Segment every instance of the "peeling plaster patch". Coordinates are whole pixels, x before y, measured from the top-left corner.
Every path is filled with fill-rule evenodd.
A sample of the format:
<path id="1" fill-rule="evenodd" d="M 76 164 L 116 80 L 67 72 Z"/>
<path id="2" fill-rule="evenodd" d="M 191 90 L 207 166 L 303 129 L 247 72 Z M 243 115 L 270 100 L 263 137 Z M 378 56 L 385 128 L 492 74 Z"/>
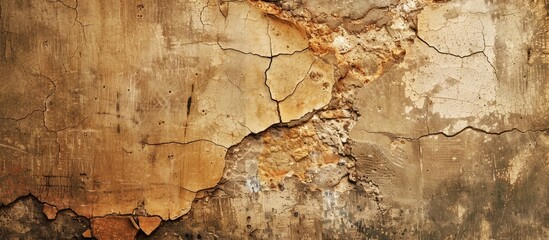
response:
<path id="1" fill-rule="evenodd" d="M 260 150 L 257 157 L 259 166 L 258 171 L 259 180 L 266 189 L 271 188 L 279 188 L 278 184 L 288 177 L 295 176 L 299 179 L 305 182 L 312 182 L 314 175 L 314 169 L 326 164 L 337 163 L 340 157 L 334 151 L 324 144 L 320 144 L 322 141 L 316 133 L 316 129 L 313 124 L 308 123 L 289 129 L 275 129 L 265 132 L 262 137 L 262 144 L 267 147 Z"/>
<path id="2" fill-rule="evenodd" d="M 131 222 L 129 217 L 119 216 L 106 216 L 108 217 L 95 218 L 91 219 L 92 233 L 95 238 L 99 240 L 106 239 L 118 239 L 123 240 L 127 239 L 129 240 L 134 239 L 138 231 Z"/>
<path id="3" fill-rule="evenodd" d="M 403 79 L 405 86 L 405 96 L 409 98 L 414 103 L 413 107 L 421 109 L 425 107 L 425 101 L 428 101 L 427 105 L 433 114 L 439 114 L 443 118 L 461 118 L 474 117 L 483 118 L 490 114 L 495 113 L 505 114 L 510 110 L 500 108 L 512 104 L 509 99 L 498 99 L 497 94 L 499 85 L 495 75 L 491 66 L 482 54 L 476 54 L 466 58 L 462 58 L 440 54 L 434 50 L 418 42 L 403 61 L 413 61 L 414 56 L 424 58 L 427 64 L 423 65 L 418 71 L 408 71 L 404 74 Z"/>
<path id="4" fill-rule="evenodd" d="M 40 202 L 33 196 L 27 196 L 16 199 L 16 201 L 7 205 L 2 205 L 0 211 L 0 238 L 5 239 L 65 239 L 80 238 L 81 233 L 89 229 L 90 221 L 84 217 L 76 215 L 73 211 L 67 209 L 58 211 L 54 219 L 48 219 L 47 215 L 43 212 L 46 203 Z"/>
<path id="5" fill-rule="evenodd" d="M 141 217 L 137 217 L 139 224 L 140 229 L 147 235 L 150 235 L 160 224 L 162 220 L 162 219 L 158 217 L 143 217 L 139 216 Z"/>
<path id="6" fill-rule="evenodd" d="M 223 174 L 226 150 L 250 134 L 261 132 L 274 124 L 294 120 L 329 103 L 335 78 L 333 64 L 318 60 L 308 50 L 307 35 L 292 23 L 269 16 L 246 2 L 228 2 L 222 11 L 214 2 L 203 0 L 190 2 L 166 2 L 133 4 L 129 2 L 65 2 L 32 1 L 22 8 L 17 1 L 3 1 L 1 6 L 2 40 L 6 31 L 16 33 L 10 44 L 11 51 L 0 66 L 4 84 L 0 91 L 0 177 L 1 203 L 8 203 L 29 192 L 60 209 L 70 208 L 87 217 L 102 216 L 108 214 L 129 214 L 138 206 L 144 214 L 157 215 L 165 219 L 175 219 L 188 212 L 198 191 L 216 186 Z M 270 90 L 267 73 L 272 64 L 276 69 L 281 58 L 286 65 L 292 62 L 310 61 L 288 88 Z M 273 92 L 280 93 L 280 100 L 273 99 Z M 279 76 L 278 80 L 284 81 L 287 76 Z"/>
<path id="7" fill-rule="evenodd" d="M 54 206 L 46 203 L 43 206 L 43 211 L 46 216 L 49 220 L 52 220 L 56 218 L 58 211 L 57 207 Z"/>
<path id="8" fill-rule="evenodd" d="M 454 1 L 448 6 L 456 6 L 449 9 L 447 5 L 430 6 L 428 11 L 422 11 L 417 17 L 430 24 L 439 24 L 440 28 L 453 33 L 445 34 L 438 31 L 431 31 L 424 25 L 418 24 L 419 37 L 407 50 L 403 61 L 377 80 L 367 85 L 357 93 L 357 106 L 364 106 L 359 110 L 369 121 L 357 121 L 357 127 L 350 135 L 360 138 L 359 131 L 374 132 L 383 132 L 405 137 L 415 138 L 432 133 L 443 132 L 448 135 L 452 135 L 469 126 L 491 132 L 500 132 L 516 128 L 521 130 L 534 129 L 545 129 L 549 117 L 546 113 L 548 96 L 545 92 L 547 69 L 543 60 L 538 58 L 531 64 L 527 63 L 528 45 L 543 49 L 544 34 L 539 32 L 546 24 L 546 20 L 532 21 L 531 25 L 521 25 L 511 24 L 522 18 L 533 19 L 533 14 L 539 6 L 530 8 L 521 4 L 502 5 L 490 3 L 488 8 L 479 12 L 460 8 L 464 1 Z M 479 43 L 476 50 L 461 53 L 457 50 L 466 48 L 449 49 L 444 42 L 456 39 L 452 35 L 464 30 L 463 26 L 447 21 L 444 15 L 456 11 L 466 19 L 481 19 L 477 22 L 471 23 L 481 29 L 482 34 L 473 36 L 464 42 Z M 399 124 L 386 125 L 387 119 L 395 119 Z M 386 93 L 377 98 L 368 97 L 380 92 Z M 486 43 L 486 48 L 482 49 L 481 41 Z M 426 37 L 422 35 L 425 30 L 430 37 Z"/>
<path id="9" fill-rule="evenodd" d="M 153 239 L 252 238 L 264 239 L 319 238 L 428 239 L 545 238 L 547 217 L 542 214 L 549 193 L 543 187 L 546 179 L 547 133 L 546 64 L 543 52 L 546 30 L 539 22 L 547 13 L 541 1 L 501 3 L 490 1 L 346 1 L 336 6 L 330 1 L 305 1 L 282 0 L 271 3 L 251 1 L 259 10 L 240 2 L 213 1 L 144 3 L 133 6 L 117 2 L 101 7 L 101 17 L 94 17 L 94 3 L 50 3 L 57 10 L 73 13 L 65 19 L 85 33 L 63 45 L 79 51 L 58 51 L 39 61 L 39 74 L 52 78 L 53 91 L 44 100 L 44 109 L 39 104 L 24 109 L 25 117 L 10 116 L 0 121 L 1 149 L 14 162 L 0 159 L 0 179 L 5 186 L 27 181 L 29 187 L 0 189 L 10 197 L 33 192 L 41 198 L 84 211 L 91 209 L 92 214 L 133 212 L 129 223 Z M 324 62 L 335 81 L 328 87 L 310 84 L 308 72 L 316 62 Z M 184 214 L 181 220 L 167 221 L 157 230 L 158 216 L 149 226 L 144 218 L 152 212 L 174 220 Z M 80 61 L 55 68 L 55 58 L 66 54 Z M 5 14 L 0 13 L 2 28 L 0 46 L 13 22 L 4 27 Z M 107 89 L 97 96 L 99 103 L 90 103 L 94 87 Z M 12 42 L 4 60 L 20 58 L 21 52 L 11 51 Z M 293 66 L 302 55 L 314 63 Z M 419 25 L 414 16 L 427 4 L 426 11 L 420 15 Z M 105 62 L 104 66 L 90 70 L 94 62 Z M 0 229 L 10 229 L 0 215 Z M 41 147 L 33 138 L 52 143 Z M 353 47 L 341 48 L 333 42 L 346 43 Z M 44 155 L 57 166 L 44 164 Z M 106 239 L 119 233 L 104 231 Z M 68 113 L 66 118 L 56 119 L 59 112 Z M 537 149 L 522 157 L 523 149 Z M 26 62 L 33 62 L 41 56 L 30 56 Z M 284 69 L 296 70 L 300 74 L 284 73 Z M 121 172 L 144 179 L 126 178 Z M 354 91 L 368 81 L 364 91 Z M 360 114 L 355 130 L 348 134 Z M 101 55 L 93 55 L 99 45 Z M 142 101 L 151 93 L 151 101 Z M 118 40 L 131 39 L 118 45 Z"/>
<path id="10" fill-rule="evenodd" d="M 82 233 L 82 237 L 87 238 L 92 238 L 92 234 L 91 229 L 87 229 Z"/>
<path id="11" fill-rule="evenodd" d="M 527 60 L 538 49 L 546 49 L 546 34 L 539 33 L 547 26 L 546 6 L 539 2 L 450 1 L 446 3 L 427 5 L 418 16 L 417 38 L 407 50 L 403 61 L 387 71 L 385 75 L 366 85 L 357 94 L 356 106 L 361 116 L 350 134 L 353 141 L 352 153 L 356 161 L 348 178 L 364 186 L 374 186 L 379 208 L 385 223 L 409 226 L 421 225 L 420 238 L 466 238 L 489 239 L 497 238 L 546 237 L 548 231 L 544 213 L 547 191 L 542 185 L 547 174 L 546 164 L 548 145 L 543 140 L 547 135 L 548 123 L 546 86 L 547 82 L 547 62 L 536 57 L 530 64 Z M 528 213 L 510 216 L 511 209 Z M 396 212 L 399 220 L 389 218 Z"/>

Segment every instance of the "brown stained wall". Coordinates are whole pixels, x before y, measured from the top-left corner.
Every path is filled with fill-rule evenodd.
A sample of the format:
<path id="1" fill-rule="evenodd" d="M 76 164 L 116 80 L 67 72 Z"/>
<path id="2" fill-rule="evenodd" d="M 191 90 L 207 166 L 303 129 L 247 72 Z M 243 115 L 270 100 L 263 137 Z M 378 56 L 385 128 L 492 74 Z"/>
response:
<path id="1" fill-rule="evenodd" d="M 199 239 L 541 239 L 549 237 L 547 176 L 549 158 L 547 65 L 547 5 L 542 1 L 431 1 L 427 0 L 363 1 L 74 1 L 0 0 L 0 238 Z"/>

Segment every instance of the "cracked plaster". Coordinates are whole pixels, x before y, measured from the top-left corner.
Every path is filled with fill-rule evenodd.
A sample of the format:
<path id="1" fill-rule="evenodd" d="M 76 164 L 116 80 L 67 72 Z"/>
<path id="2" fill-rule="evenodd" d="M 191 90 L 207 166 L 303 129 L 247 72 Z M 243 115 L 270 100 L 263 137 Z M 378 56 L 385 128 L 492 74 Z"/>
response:
<path id="1" fill-rule="evenodd" d="M 226 16 L 211 2 L 180 3 L 169 7 L 175 9 L 194 8 L 182 18 L 173 10 L 165 12 L 162 4 L 107 3 L 48 1 L 2 1 L 2 25 L 9 36 L 3 38 L 10 51 L 5 51 L 1 68 L 3 79 L 1 115 L 3 120 L 2 141 L 3 203 L 9 203 L 19 196 L 31 193 L 39 198 L 62 209 L 69 208 L 84 216 L 91 217 L 114 213 L 127 215 L 140 206 L 150 215 L 158 215 L 165 219 L 175 219 L 187 212 L 197 191 L 214 187 L 222 175 L 226 150 L 249 134 L 259 132 L 276 123 L 298 119 L 306 113 L 324 106 L 329 102 L 333 83 L 333 66 L 316 64 L 314 70 L 322 73 L 302 72 L 304 89 L 299 86 L 285 97 L 290 104 L 304 101 L 308 93 L 326 97 L 306 101 L 302 107 L 286 107 L 286 100 L 274 101 L 265 78 L 273 59 L 283 58 L 291 61 L 296 52 L 315 60 L 311 52 L 304 51 L 308 44 L 304 34 L 287 22 L 269 17 L 246 3 L 228 3 Z M 265 34 L 248 34 L 262 28 Z M 20 187 L 13 188 L 11 181 L 16 179 Z M 309 75 L 319 76 L 323 79 L 310 79 Z"/>
<path id="2" fill-rule="evenodd" d="M 101 10 L 93 4 L 75 1 L 50 1 L 54 9 L 39 4 L 34 11 L 44 16 L 63 16 L 66 31 L 54 31 L 68 41 L 47 52 L 51 40 L 37 52 L 25 51 L 29 39 L 50 36 L 47 31 L 37 35 L 24 34 L 28 26 L 11 22 L 31 23 L 12 5 L 0 1 L 0 46 L 4 46 L 3 58 L 7 71 L 20 78 L 42 80 L 35 99 L 25 98 L 25 82 L 10 83 L 6 101 L 26 103 L 24 108 L 0 107 L 2 135 L 8 136 L 0 147 L 19 162 L 9 162 L 9 173 L 0 176 L 6 186 L 31 182 L 34 190 L 8 188 L 4 196 L 19 196 L 31 192 L 43 201 L 92 217 L 91 230 L 79 230 L 84 237 L 109 238 L 116 236 L 159 239 L 259 238 L 263 239 L 414 238 L 422 239 L 459 238 L 473 239 L 547 237 L 546 191 L 544 187 L 548 154 L 546 90 L 546 8 L 541 1 L 515 2 L 473 1 L 323 1 L 275 1 L 171 3 L 114 4 L 112 10 Z M 82 166 L 84 174 L 68 180 L 83 190 L 70 190 L 71 199 L 56 189 L 67 181 L 56 177 L 74 174 L 76 163 L 90 163 L 78 156 L 118 156 L 121 158 Z M 167 218 L 182 218 L 148 226 L 137 219 L 154 213 L 165 218 L 167 209 L 180 212 L 168 212 Z M 0 229 L 28 234 L 41 231 L 22 225 L 11 228 L 0 225 Z M 48 156 L 59 166 L 43 174 L 41 156 Z M 36 138 L 55 143 L 51 146 L 24 144 Z M 77 201 L 94 203 L 95 212 L 74 205 Z M 24 198 L 7 207 L 12 215 L 22 213 L 17 206 Z M 119 154 L 96 149 L 120 144 Z M 196 165 L 203 159 L 215 160 L 208 169 Z M 102 194 L 84 193 L 89 183 Z M 153 94 L 152 102 L 141 102 L 143 93 Z M 188 18 L 182 17 L 178 9 L 191 9 Z M 51 56 L 72 61 L 45 61 Z M 50 25 L 57 20 L 33 20 Z M 71 113 L 60 120 L 58 112 Z M 92 102 L 94 92 L 101 103 Z M 116 200 L 117 212 L 109 205 Z M 27 72 L 11 71 L 10 66 Z M 112 23 L 123 21 L 123 28 Z M 105 172 L 122 174 L 103 176 Z"/>

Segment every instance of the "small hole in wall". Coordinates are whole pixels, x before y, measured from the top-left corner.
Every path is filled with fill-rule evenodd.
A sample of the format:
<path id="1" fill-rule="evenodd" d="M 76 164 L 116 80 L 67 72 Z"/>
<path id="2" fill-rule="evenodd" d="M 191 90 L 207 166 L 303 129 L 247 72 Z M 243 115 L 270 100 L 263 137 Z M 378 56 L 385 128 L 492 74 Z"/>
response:
<path id="1" fill-rule="evenodd" d="M 192 240 L 192 235 L 188 233 L 187 233 L 184 235 L 185 239 L 186 240 Z"/>
<path id="2" fill-rule="evenodd" d="M 321 85 L 323 86 L 323 90 L 327 90 L 329 86 L 329 83 L 325 82 Z"/>

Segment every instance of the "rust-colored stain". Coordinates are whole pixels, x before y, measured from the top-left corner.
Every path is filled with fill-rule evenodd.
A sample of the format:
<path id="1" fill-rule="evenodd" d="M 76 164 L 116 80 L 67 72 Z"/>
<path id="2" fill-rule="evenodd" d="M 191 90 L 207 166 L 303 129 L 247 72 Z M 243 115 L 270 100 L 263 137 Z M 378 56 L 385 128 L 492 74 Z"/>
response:
<path id="1" fill-rule="evenodd" d="M 43 205 L 43 212 L 49 220 L 52 220 L 56 218 L 58 211 L 57 207 L 46 203 L 44 204 Z"/>
<path id="2" fill-rule="evenodd" d="M 91 219 L 92 234 L 95 238 L 99 240 L 104 239 L 129 240 L 134 239 L 138 231 L 131 222 L 130 217 L 120 216 L 106 216 L 108 217 L 95 218 Z"/>
<path id="3" fill-rule="evenodd" d="M 150 235 L 160 224 L 162 220 L 162 219 L 158 217 L 141 217 L 141 216 L 137 218 L 138 220 L 139 226 L 142 231 L 147 235 Z"/>

